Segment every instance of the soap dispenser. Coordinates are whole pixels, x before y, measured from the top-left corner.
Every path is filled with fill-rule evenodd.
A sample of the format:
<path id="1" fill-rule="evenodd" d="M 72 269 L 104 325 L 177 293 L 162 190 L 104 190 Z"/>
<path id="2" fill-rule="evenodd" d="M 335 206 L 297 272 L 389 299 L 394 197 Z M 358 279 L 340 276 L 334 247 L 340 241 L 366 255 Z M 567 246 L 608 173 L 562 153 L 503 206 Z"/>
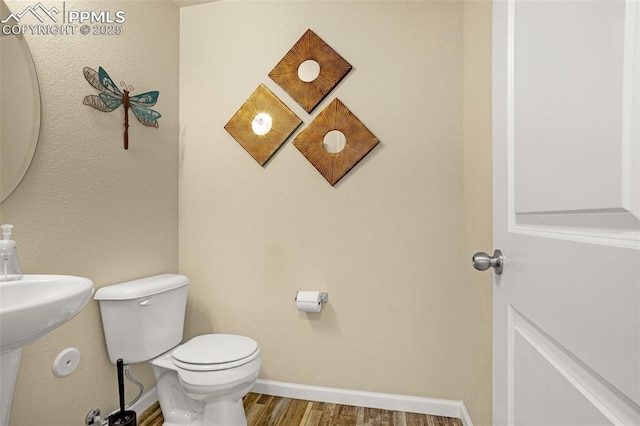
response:
<path id="1" fill-rule="evenodd" d="M 0 240 L 0 281 L 18 280 L 22 278 L 22 275 L 18 260 L 16 242 L 10 238 L 13 230 L 13 225 L 9 224 L 5 224 L 0 227 L 2 234 L 2 240 Z"/>

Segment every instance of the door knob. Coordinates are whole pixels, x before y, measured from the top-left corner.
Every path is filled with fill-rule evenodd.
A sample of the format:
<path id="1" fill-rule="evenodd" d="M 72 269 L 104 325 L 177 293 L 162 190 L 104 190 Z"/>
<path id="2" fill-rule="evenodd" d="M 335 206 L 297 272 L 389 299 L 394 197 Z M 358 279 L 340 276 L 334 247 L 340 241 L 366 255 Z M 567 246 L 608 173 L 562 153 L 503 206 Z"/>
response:
<path id="1" fill-rule="evenodd" d="M 474 254 L 472 259 L 474 268 L 481 271 L 485 271 L 491 267 L 494 268 L 494 272 L 499 275 L 503 272 L 504 259 L 501 250 L 495 249 L 492 256 L 487 255 L 489 254 L 483 252 L 479 252 Z"/>

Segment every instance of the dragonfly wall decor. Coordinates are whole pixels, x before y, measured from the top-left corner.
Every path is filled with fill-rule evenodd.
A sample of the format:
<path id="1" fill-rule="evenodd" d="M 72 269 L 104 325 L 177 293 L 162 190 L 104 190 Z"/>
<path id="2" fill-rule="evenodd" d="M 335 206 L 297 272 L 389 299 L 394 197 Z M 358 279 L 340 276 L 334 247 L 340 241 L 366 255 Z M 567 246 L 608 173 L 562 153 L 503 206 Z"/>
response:
<path id="1" fill-rule="evenodd" d="M 97 95 L 89 95 L 84 98 L 83 104 L 105 112 L 110 112 L 116 109 L 121 105 L 124 105 L 125 114 L 124 149 L 128 150 L 128 110 L 131 109 L 139 122 L 146 126 L 159 128 L 158 119 L 162 116 L 158 111 L 148 108 L 155 105 L 159 95 L 159 91 L 152 91 L 132 96 L 129 95 L 130 91 L 134 90 L 133 86 L 128 86 L 121 81 L 122 92 L 116 85 L 104 69 L 100 66 L 97 72 L 89 67 L 85 67 L 83 71 L 86 80 L 96 89 L 101 92 Z"/>

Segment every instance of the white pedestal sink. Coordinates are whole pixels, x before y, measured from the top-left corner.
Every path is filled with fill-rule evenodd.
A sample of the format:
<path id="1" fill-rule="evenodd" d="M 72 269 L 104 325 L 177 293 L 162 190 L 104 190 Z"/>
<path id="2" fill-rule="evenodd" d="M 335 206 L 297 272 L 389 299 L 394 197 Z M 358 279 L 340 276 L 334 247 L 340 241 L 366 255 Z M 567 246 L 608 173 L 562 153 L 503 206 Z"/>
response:
<path id="1" fill-rule="evenodd" d="M 83 277 L 59 275 L 24 275 L 23 279 L 14 281 L 0 282 L 0 383 L 1 388 L 0 401 L 0 426 L 8 426 L 14 390 L 23 346 L 42 337 L 72 318 L 86 306 L 93 293 L 93 281 Z"/>

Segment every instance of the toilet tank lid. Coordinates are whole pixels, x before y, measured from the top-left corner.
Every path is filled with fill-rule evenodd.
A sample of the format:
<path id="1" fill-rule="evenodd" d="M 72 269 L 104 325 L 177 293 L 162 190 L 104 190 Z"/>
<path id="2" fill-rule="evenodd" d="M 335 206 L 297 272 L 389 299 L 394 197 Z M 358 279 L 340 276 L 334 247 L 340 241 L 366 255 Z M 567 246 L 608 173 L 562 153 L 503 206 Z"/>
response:
<path id="1" fill-rule="evenodd" d="M 187 277 L 183 275 L 166 273 L 120 283 L 99 288 L 94 295 L 94 300 L 131 300 L 158 294 L 188 285 L 189 282 Z"/>

